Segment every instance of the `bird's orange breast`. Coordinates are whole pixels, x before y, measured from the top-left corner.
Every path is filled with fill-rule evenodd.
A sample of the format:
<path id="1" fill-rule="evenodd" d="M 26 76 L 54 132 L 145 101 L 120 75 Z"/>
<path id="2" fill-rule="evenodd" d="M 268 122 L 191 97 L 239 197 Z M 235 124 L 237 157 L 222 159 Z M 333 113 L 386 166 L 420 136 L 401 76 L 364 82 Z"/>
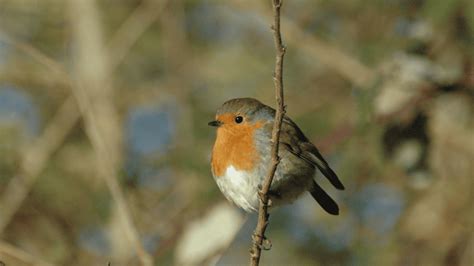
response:
<path id="1" fill-rule="evenodd" d="M 258 161 L 259 155 L 255 144 L 254 137 L 255 130 L 261 127 L 262 123 L 258 122 L 254 124 L 239 125 L 235 124 L 224 125 L 218 128 L 216 140 L 212 152 L 211 166 L 215 176 L 223 176 L 227 168 L 231 165 L 237 170 L 242 170 L 246 171 L 253 170 Z"/>

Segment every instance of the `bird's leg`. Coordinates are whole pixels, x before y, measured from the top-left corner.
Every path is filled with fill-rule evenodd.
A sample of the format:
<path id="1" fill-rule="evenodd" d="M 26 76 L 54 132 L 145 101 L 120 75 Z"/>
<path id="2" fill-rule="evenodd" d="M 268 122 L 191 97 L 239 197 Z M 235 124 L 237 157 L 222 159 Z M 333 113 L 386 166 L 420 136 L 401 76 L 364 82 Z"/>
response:
<path id="1" fill-rule="evenodd" d="M 257 190 L 260 200 L 263 201 L 263 200 L 262 185 L 260 184 L 258 184 L 257 188 L 258 186 L 258 192 Z"/>
<path id="2" fill-rule="evenodd" d="M 255 245 L 259 246 L 259 248 L 263 248 L 261 247 L 264 246 L 258 243 L 259 238 L 263 237 L 261 236 L 256 234 L 256 233 L 255 231 L 252 235 L 252 240 Z M 263 238 L 265 239 L 264 235 Z"/>
<path id="3" fill-rule="evenodd" d="M 273 202 L 272 198 L 273 199 L 281 199 L 282 197 L 281 193 L 279 191 L 275 190 L 269 190 L 268 193 L 269 198 L 268 205 L 270 207 L 272 206 Z"/>
<path id="4" fill-rule="evenodd" d="M 275 190 L 270 190 L 267 192 L 267 196 L 269 197 L 267 204 L 268 207 L 271 207 L 273 202 L 272 199 L 273 198 L 277 199 L 281 199 L 282 197 L 280 192 Z M 259 197 L 261 200 L 263 199 L 262 186 L 261 184 L 258 184 L 258 193 Z"/>
<path id="5" fill-rule="evenodd" d="M 280 192 L 275 190 L 269 190 L 268 193 L 269 196 L 277 199 L 281 199 L 282 197 Z"/>

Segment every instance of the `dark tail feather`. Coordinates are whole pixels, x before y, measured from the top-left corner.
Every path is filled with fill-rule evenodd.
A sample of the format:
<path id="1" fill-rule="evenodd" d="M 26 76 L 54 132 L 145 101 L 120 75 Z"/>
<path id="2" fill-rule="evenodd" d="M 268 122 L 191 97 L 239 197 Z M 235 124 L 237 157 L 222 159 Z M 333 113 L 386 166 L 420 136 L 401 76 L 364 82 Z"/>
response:
<path id="1" fill-rule="evenodd" d="M 343 185 L 337 176 L 332 169 L 328 166 L 326 168 L 320 167 L 318 164 L 317 166 L 318 168 L 323 174 L 330 182 L 333 185 L 338 189 L 340 190 L 344 190 L 345 189 Z"/>
<path id="2" fill-rule="evenodd" d="M 339 213 L 339 208 L 337 204 L 320 186 L 313 180 L 313 185 L 310 191 L 309 191 L 312 196 L 324 210 L 330 214 L 334 215 L 338 215 Z"/>
<path id="3" fill-rule="evenodd" d="M 344 190 L 345 189 L 343 185 L 336 174 L 330 167 L 316 148 L 315 147 L 311 154 L 314 163 L 317 167 L 330 182 L 333 185 L 338 189 L 340 190 Z"/>

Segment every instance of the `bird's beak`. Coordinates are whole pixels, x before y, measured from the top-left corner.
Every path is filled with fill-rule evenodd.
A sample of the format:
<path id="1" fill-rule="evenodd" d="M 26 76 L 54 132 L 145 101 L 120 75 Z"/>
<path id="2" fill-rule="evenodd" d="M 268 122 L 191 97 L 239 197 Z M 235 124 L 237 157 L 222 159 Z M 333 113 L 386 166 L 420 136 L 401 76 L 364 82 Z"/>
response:
<path id="1" fill-rule="evenodd" d="M 217 120 L 215 120 L 208 123 L 209 126 L 218 127 L 222 125 L 222 122 Z"/>

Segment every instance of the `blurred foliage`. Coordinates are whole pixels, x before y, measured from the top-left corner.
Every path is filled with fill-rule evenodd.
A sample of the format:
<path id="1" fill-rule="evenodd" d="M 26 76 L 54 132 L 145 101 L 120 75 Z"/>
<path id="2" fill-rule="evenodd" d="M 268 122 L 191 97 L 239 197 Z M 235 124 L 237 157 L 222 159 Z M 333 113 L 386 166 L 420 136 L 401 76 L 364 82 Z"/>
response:
<path id="1" fill-rule="evenodd" d="M 310 55 L 301 40 L 286 40 L 288 24 L 282 23 L 283 37 L 288 46 L 285 68 L 285 93 L 288 113 L 321 150 L 343 181 L 347 191 L 335 191 L 322 179 L 322 184 L 341 205 L 341 216 L 329 217 L 308 197 L 274 211 L 267 233 L 273 244 L 272 250 L 263 254 L 264 265 L 473 265 L 474 248 L 472 194 L 474 151 L 474 2 L 465 0 L 392 0 L 324 1 L 286 1 L 282 13 L 305 35 L 323 44 L 312 48 Z M 209 158 L 215 132 L 207 126 L 219 104 L 232 97 L 255 97 L 270 105 L 274 103 L 272 76 L 274 52 L 269 20 L 270 4 L 257 1 L 166 1 L 142 0 L 124 1 L 98 0 L 96 6 L 111 67 L 110 76 L 114 102 L 123 134 L 122 161 L 118 176 L 143 246 L 153 255 L 156 265 L 176 264 L 183 261 L 176 249 L 194 222 L 205 219 L 217 203 L 225 201 L 210 175 Z M 125 238 L 113 199 L 98 172 L 98 157 L 85 132 L 86 124 L 80 118 L 47 159 L 26 197 L 0 235 L 1 239 L 38 259 L 61 265 L 105 265 L 110 261 L 119 265 L 139 264 L 132 246 Z M 41 139 L 63 103 L 70 97 L 76 73 L 74 52 L 79 43 L 72 33 L 71 12 L 68 1 L 0 0 L 0 195 L 6 195 L 9 183 L 26 175 L 30 166 L 25 156 Z M 251 231 L 255 223 L 250 218 L 227 249 L 223 246 L 200 262 L 214 263 L 214 256 L 223 254 L 218 264 L 247 264 Z M 318 55 L 326 54 L 342 61 L 337 53 L 345 54 L 374 76 L 363 87 L 336 67 L 329 67 Z M 6 253 L 0 245 L 0 261 L 19 266 L 22 259 Z M 50 62 L 61 65 L 66 73 L 56 73 Z"/>

